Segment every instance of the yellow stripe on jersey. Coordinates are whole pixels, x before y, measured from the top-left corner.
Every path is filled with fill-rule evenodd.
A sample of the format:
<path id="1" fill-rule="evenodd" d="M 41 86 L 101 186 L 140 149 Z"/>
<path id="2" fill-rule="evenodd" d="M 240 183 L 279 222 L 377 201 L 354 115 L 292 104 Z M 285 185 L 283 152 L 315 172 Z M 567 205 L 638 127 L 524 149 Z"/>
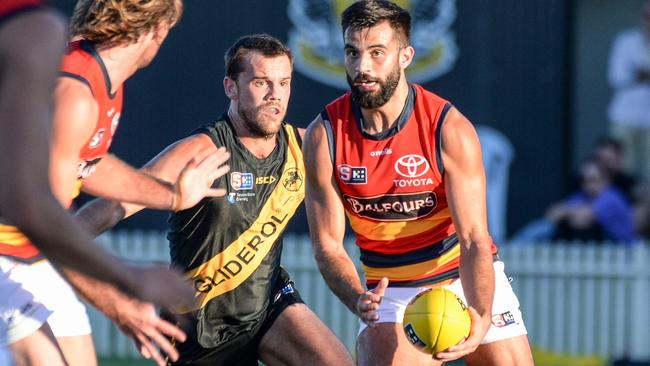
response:
<path id="1" fill-rule="evenodd" d="M 287 155 L 282 174 L 275 188 L 261 210 L 259 215 L 249 228 L 244 232 L 223 251 L 193 270 L 185 273 L 194 283 L 197 291 L 196 295 L 202 308 L 213 298 L 236 288 L 246 280 L 255 270 L 270 251 L 304 198 L 304 164 L 301 150 L 292 127 L 285 125 L 288 141 Z M 186 312 L 191 310 L 185 309 L 175 309 L 179 312 Z"/>
<path id="2" fill-rule="evenodd" d="M 0 243 L 8 245 L 17 246 L 22 245 L 29 242 L 28 238 L 14 226 L 0 224 Z"/>
<path id="3" fill-rule="evenodd" d="M 29 239 L 16 227 L 11 225 L 0 224 L 0 243 L 8 245 L 18 246 L 30 243 Z M 75 185 L 72 197 L 75 198 L 79 195 L 82 182 L 81 180 L 76 180 Z"/>
<path id="4" fill-rule="evenodd" d="M 369 240 L 380 241 L 394 240 L 418 235 L 431 229 L 439 225 L 450 218 L 450 213 L 448 208 L 446 208 L 429 217 L 411 221 L 384 222 L 363 218 L 351 213 L 347 209 L 346 212 L 351 226 L 354 232 L 358 233 Z"/>
<path id="5" fill-rule="evenodd" d="M 365 265 L 362 265 L 365 275 L 366 281 L 377 281 L 386 276 L 389 280 L 396 281 L 405 281 L 428 277 L 429 276 L 439 272 L 439 268 L 454 260 L 460 256 L 460 245 L 456 244 L 454 247 L 439 257 L 431 260 L 414 264 L 395 267 L 385 268 L 370 267 Z"/>

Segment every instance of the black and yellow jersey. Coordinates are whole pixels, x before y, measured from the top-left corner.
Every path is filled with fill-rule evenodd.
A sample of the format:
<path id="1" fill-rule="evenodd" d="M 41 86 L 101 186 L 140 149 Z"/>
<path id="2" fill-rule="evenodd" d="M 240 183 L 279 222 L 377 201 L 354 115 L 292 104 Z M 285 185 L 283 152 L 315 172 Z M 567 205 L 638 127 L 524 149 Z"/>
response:
<path id="1" fill-rule="evenodd" d="M 225 146 L 231 154 L 229 161 L 230 172 L 214 182 L 213 187 L 226 189 L 228 193 L 225 197 L 207 198 L 190 209 L 170 214 L 168 235 L 172 264 L 183 269 L 194 284 L 201 305 L 196 315 L 198 340 L 202 347 L 215 347 L 244 332 L 251 331 L 256 325 L 268 304 L 274 285 L 279 276 L 282 245 L 281 234 L 303 200 L 305 174 L 299 134 L 293 126 L 285 122 L 277 137 L 276 148 L 266 159 L 258 159 L 240 143 L 227 116 L 223 115 L 214 122 L 201 127 L 194 132 L 208 135 L 217 147 Z"/>

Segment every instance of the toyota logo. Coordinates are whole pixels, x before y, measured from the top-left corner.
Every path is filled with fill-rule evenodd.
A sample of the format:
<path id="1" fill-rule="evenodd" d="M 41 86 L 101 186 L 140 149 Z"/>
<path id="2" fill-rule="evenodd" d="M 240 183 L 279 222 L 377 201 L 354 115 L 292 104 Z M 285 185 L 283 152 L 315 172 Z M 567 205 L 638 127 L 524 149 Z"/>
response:
<path id="1" fill-rule="evenodd" d="M 429 164 L 427 160 L 422 156 L 418 155 L 407 155 L 401 157 L 395 164 L 395 169 L 398 174 L 405 177 L 410 178 L 414 178 L 419 177 L 425 174 L 429 169 Z"/>

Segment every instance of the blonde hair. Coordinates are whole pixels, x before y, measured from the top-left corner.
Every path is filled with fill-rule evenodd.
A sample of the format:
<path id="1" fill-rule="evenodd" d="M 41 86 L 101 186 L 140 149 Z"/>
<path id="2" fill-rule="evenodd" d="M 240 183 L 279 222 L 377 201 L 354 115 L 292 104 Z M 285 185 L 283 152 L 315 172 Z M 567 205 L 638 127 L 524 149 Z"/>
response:
<path id="1" fill-rule="evenodd" d="M 79 0 L 74 10 L 70 23 L 70 29 L 71 37 L 82 38 L 106 46 L 135 43 L 142 35 L 147 33 L 162 23 L 171 27 L 178 22 L 182 14 L 183 8 L 182 0 Z"/>

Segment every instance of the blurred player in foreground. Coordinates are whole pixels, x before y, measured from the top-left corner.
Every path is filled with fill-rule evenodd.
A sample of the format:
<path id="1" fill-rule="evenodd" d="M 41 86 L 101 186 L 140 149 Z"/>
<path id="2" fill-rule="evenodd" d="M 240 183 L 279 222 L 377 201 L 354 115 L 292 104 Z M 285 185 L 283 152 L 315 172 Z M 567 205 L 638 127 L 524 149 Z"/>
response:
<path id="1" fill-rule="evenodd" d="M 301 137 L 304 132 L 284 122 L 291 89 L 292 57 L 288 47 L 269 35 L 253 35 L 240 38 L 226 53 L 224 87 L 230 102 L 229 110 L 214 121 L 199 128 L 190 136 L 172 145 L 146 166 L 147 172 L 161 179 L 169 179 L 176 176 L 189 159 L 203 151 L 210 152 L 224 146 L 231 152 L 229 176 L 215 180 L 214 186 L 228 190 L 227 198 L 209 198 L 192 208 L 172 214 L 169 220 L 169 234 L 172 263 L 184 269 L 195 285 L 200 304 L 199 308 L 185 315 L 191 320 L 192 325 L 185 343 L 178 346 L 181 356 L 178 365 L 258 365 L 258 359 L 268 365 L 352 365 L 353 361 L 342 344 L 303 302 L 288 274 L 280 265 L 282 246 L 282 232 L 304 198 L 304 168 L 301 149 Z M 102 217 L 110 219 L 115 216 L 110 202 L 96 200 L 79 213 L 102 228 Z M 126 205 L 124 210 L 128 216 L 141 208 Z"/>
<path id="2" fill-rule="evenodd" d="M 48 151 L 52 112 L 52 91 L 65 39 L 64 21 L 37 1 L 12 1 L 0 3 L 0 55 L 1 59 L 0 100 L 0 145 L 3 149 L 0 168 L 5 174 L 0 186 L 0 213 L 2 217 L 0 228 L 0 343 L 10 346 L 17 364 L 63 364 L 62 350 L 68 364 L 91 365 L 96 363 L 84 308 L 37 248 L 57 264 L 114 283 L 127 294 L 165 306 L 192 305 L 191 292 L 180 276 L 161 267 L 135 268 L 125 266 L 92 243 L 91 238 L 76 224 L 60 204 L 69 205 L 75 182 L 75 171 L 89 149 L 107 149 L 111 139 L 103 141 L 115 130 L 107 131 L 100 115 L 104 102 L 97 89 L 91 89 L 98 84 L 92 69 L 101 63 L 101 57 L 90 60 L 76 62 L 81 77 L 88 76 L 86 85 L 79 77 L 75 86 L 62 82 L 58 83 L 56 95 L 55 147 L 51 156 L 52 192 L 48 182 Z M 139 202 L 158 208 L 189 208 L 205 195 L 221 194 L 208 188 L 211 181 L 223 171 L 216 169 L 228 156 L 222 151 L 198 163 L 188 164 L 175 185 L 160 182 L 131 169 L 131 188 L 143 183 L 144 192 L 128 194 L 113 176 L 103 182 L 114 187 L 112 195 L 95 188 L 92 192 Z M 132 11 L 142 12 L 144 7 L 152 19 L 150 24 L 141 24 L 136 37 L 118 46 L 123 53 L 136 58 L 122 64 L 131 72 L 110 73 L 120 67 L 101 68 L 106 80 L 115 77 L 113 85 L 121 89 L 121 80 L 145 65 L 144 60 L 152 58 L 168 29 L 180 15 L 180 3 L 169 0 L 161 7 L 167 9 L 154 17 L 157 1 L 139 2 L 135 9 L 129 1 L 121 4 Z M 140 329 L 146 330 L 154 337 L 161 331 L 184 338 L 180 330 L 148 320 L 140 322 Z M 57 142 L 79 147 L 74 158 L 64 159 Z M 104 1 L 78 3 L 77 14 L 91 7 L 112 8 Z M 121 101 L 121 92 L 112 96 L 117 116 L 109 126 L 116 127 Z M 66 187 L 59 180 L 64 172 L 71 173 L 70 185 Z M 86 137 L 78 131 L 97 128 L 97 133 Z M 116 61 L 121 53 L 116 51 L 105 55 Z M 108 167 L 114 172 L 126 166 L 118 164 Z M 74 142 L 60 140 L 68 137 L 83 140 Z M 98 162 L 102 155 L 96 155 L 94 162 Z M 72 45 L 66 60 L 75 49 Z"/>
<path id="3" fill-rule="evenodd" d="M 316 258 L 323 275 L 332 290 L 361 320 L 358 342 L 359 365 L 436 365 L 462 357 L 470 365 L 533 365 L 532 359 L 518 302 L 503 271 L 503 264 L 496 255 L 496 249 L 487 231 L 485 181 L 478 138 L 470 122 L 448 102 L 418 85 L 406 82 L 405 71 L 415 55 L 410 42 L 410 14 L 391 1 L 357 1 L 343 12 L 342 18 L 347 76 L 351 91 L 330 103 L 308 128 L 304 147 L 307 176 L 306 205 Z M 411 347 L 400 325 L 408 301 L 428 286 L 447 286 L 469 304 L 472 317 L 471 333 L 465 341 L 431 357 Z M 359 244 L 368 291 L 363 287 L 352 261 L 343 248 L 346 213 Z"/>

